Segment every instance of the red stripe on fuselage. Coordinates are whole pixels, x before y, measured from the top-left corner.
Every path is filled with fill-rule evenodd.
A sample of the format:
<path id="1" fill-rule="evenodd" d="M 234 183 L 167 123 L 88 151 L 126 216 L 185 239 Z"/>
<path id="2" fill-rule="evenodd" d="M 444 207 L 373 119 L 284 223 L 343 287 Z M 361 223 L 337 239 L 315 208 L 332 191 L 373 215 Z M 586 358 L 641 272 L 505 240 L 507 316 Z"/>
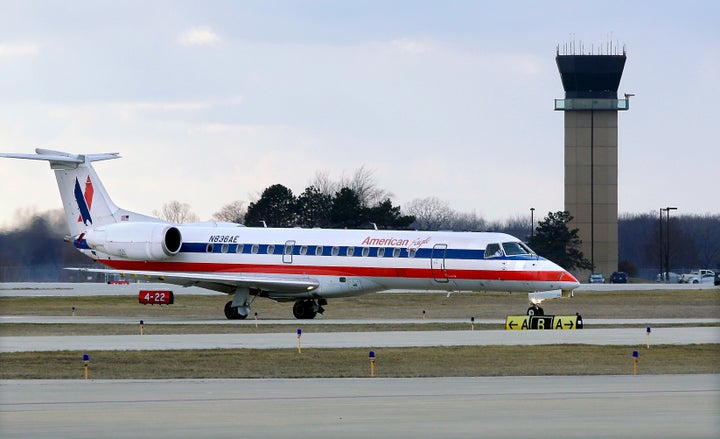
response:
<path id="1" fill-rule="evenodd" d="M 100 262 L 109 267 L 120 270 L 157 271 L 193 273 L 245 273 L 289 275 L 348 276 L 354 276 L 372 278 L 405 278 L 428 279 L 448 276 L 449 279 L 460 280 L 496 281 L 543 281 L 554 282 L 562 280 L 569 281 L 567 272 L 561 271 L 493 270 L 469 270 L 449 269 L 445 271 L 426 268 L 359 267 L 355 266 L 316 266 L 289 264 L 220 264 L 216 263 L 139 261 L 101 260 Z"/>

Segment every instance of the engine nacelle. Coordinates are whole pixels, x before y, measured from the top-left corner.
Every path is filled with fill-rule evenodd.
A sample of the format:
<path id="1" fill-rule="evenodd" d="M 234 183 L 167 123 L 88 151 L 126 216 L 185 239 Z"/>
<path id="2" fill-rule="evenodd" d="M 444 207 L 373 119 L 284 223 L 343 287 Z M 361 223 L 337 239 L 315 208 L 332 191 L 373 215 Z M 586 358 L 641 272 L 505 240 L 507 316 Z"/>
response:
<path id="1" fill-rule="evenodd" d="M 84 237 L 88 246 L 92 249 L 113 256 L 138 260 L 159 260 L 166 259 L 175 255 L 179 252 L 182 244 L 182 236 L 180 230 L 176 227 L 163 223 L 123 222 L 99 227 L 86 233 Z"/>

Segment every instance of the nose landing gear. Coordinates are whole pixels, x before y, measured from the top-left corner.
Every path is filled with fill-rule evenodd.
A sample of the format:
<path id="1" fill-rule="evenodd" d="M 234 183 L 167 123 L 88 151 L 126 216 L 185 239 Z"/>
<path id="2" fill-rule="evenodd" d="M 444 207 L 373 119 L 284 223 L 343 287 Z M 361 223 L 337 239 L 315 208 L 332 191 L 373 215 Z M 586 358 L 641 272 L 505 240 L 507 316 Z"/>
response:
<path id="1" fill-rule="evenodd" d="M 544 314 L 544 310 L 539 305 L 535 304 L 532 305 L 532 306 L 528 308 L 527 313 L 527 315 L 532 316 L 543 316 Z"/>

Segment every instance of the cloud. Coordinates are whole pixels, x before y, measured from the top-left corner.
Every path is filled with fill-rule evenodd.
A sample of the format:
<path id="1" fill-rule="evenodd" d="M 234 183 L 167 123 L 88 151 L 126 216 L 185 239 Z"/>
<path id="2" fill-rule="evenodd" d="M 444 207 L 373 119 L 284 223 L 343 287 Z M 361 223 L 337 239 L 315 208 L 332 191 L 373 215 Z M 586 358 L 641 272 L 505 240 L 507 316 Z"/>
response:
<path id="1" fill-rule="evenodd" d="M 209 27 L 205 26 L 201 26 L 197 27 L 194 27 L 186 31 L 179 35 L 178 40 L 183 46 L 188 47 L 211 45 L 221 42 L 221 38 Z"/>
<path id="2" fill-rule="evenodd" d="M 39 46 L 31 43 L 0 43 L 0 58 L 7 57 L 30 56 L 36 56 L 39 52 Z"/>
<path id="3" fill-rule="evenodd" d="M 434 48 L 432 44 L 425 42 L 406 38 L 402 38 L 391 41 L 391 45 L 397 50 L 404 53 L 413 54 L 419 54 L 431 52 Z"/>

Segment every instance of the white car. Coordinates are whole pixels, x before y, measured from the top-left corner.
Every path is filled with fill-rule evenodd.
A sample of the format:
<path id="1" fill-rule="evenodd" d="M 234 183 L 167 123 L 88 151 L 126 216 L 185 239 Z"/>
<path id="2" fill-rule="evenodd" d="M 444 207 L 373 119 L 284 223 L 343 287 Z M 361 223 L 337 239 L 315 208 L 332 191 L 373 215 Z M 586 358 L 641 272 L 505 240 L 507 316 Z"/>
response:
<path id="1" fill-rule="evenodd" d="M 703 270 L 694 271 L 690 273 L 684 274 L 680 276 L 679 282 L 681 283 L 700 284 L 698 283 L 706 284 L 713 284 L 715 276 L 715 272 L 711 270 L 707 270 L 703 269 Z"/>
<path id="2" fill-rule="evenodd" d="M 589 276 L 589 283 L 605 283 L 605 279 L 602 273 L 594 273 Z"/>
<path id="3" fill-rule="evenodd" d="M 715 275 L 713 274 L 704 274 L 701 276 L 692 276 L 688 278 L 687 279 L 686 283 L 695 284 L 701 283 L 704 284 L 712 284 L 714 283 Z"/>

